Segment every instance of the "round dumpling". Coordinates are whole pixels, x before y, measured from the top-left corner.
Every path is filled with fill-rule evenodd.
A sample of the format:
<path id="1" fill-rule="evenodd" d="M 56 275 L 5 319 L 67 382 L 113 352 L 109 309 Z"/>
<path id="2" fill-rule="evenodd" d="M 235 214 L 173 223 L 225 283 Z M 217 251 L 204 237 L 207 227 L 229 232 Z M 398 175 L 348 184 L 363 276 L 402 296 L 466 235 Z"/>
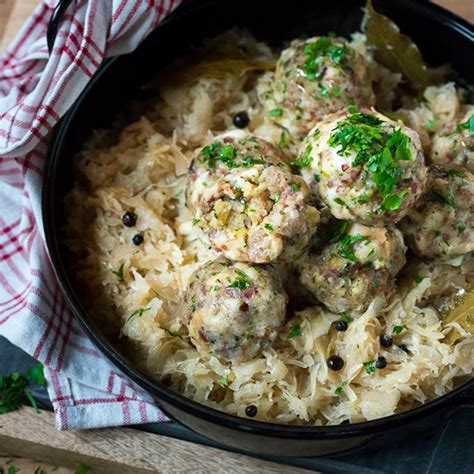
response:
<path id="1" fill-rule="evenodd" d="M 313 194 L 328 206 L 332 215 L 339 219 L 359 221 L 368 224 L 380 224 L 398 221 L 408 213 L 424 190 L 426 182 L 426 168 L 420 140 L 416 132 L 375 112 L 364 109 L 359 112 L 342 111 L 328 117 L 317 125 L 310 133 L 303 144 L 302 152 L 294 162 L 300 167 L 302 176 Z"/>
<path id="2" fill-rule="evenodd" d="M 407 237 L 408 245 L 420 256 L 429 258 L 454 257 L 474 251 L 474 175 L 466 170 L 458 168 L 447 169 L 437 166 L 431 166 L 428 175 L 427 191 L 417 203 L 415 209 L 401 222 L 401 229 Z"/>
<path id="3" fill-rule="evenodd" d="M 215 356 L 224 362 L 242 362 L 256 357 L 266 348 L 270 347 L 277 337 L 285 321 L 287 296 L 283 289 L 280 277 L 272 266 L 256 266 L 240 262 L 230 262 L 222 257 L 203 266 L 194 273 L 184 299 L 183 308 L 183 315 L 187 323 L 191 341 L 204 357 Z"/>
<path id="4" fill-rule="evenodd" d="M 324 247 L 320 255 L 310 257 L 300 265 L 301 281 L 305 287 L 318 300 L 333 312 L 339 313 L 355 310 L 360 312 L 365 310 L 376 295 L 387 296 L 393 288 L 393 281 L 395 276 L 406 263 L 405 253 L 406 249 L 402 234 L 396 228 L 372 227 L 359 224 L 345 222 L 333 237 L 328 245 Z"/>
<path id="5" fill-rule="evenodd" d="M 469 106 L 467 112 L 462 116 L 460 120 L 454 120 L 444 127 L 443 131 L 434 135 L 431 148 L 431 163 L 446 167 L 453 166 L 462 167 L 466 167 L 469 171 L 474 172 L 474 106 Z"/>
<path id="6" fill-rule="evenodd" d="M 300 254 L 316 230 L 319 217 L 317 209 L 309 204 L 309 191 L 302 177 L 293 174 L 277 148 L 264 140 L 250 136 L 238 139 L 230 137 L 223 138 L 204 148 L 191 165 L 189 187 L 187 196 L 189 205 L 195 210 L 195 225 L 200 228 L 207 237 L 212 248 L 231 260 L 266 263 L 281 259 L 291 259 Z"/>
<path id="7" fill-rule="evenodd" d="M 259 96 L 271 120 L 285 128 L 296 138 L 303 138 L 313 126 L 327 115 L 341 109 L 351 103 L 360 106 L 372 106 L 376 101 L 372 90 L 367 61 L 361 54 L 348 45 L 347 41 L 341 38 L 323 36 L 304 40 L 296 40 L 291 43 L 290 47 L 284 50 L 278 60 L 275 73 L 264 76 L 259 88 Z"/>

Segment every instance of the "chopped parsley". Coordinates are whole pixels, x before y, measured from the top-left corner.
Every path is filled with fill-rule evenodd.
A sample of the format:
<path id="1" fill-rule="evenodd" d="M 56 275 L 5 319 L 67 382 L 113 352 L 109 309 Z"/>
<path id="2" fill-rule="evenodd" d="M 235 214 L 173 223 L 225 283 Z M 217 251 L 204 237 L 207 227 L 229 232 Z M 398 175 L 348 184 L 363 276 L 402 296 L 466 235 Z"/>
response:
<path id="1" fill-rule="evenodd" d="M 474 114 L 473 114 L 464 122 L 459 124 L 456 128 L 456 131 L 469 130 L 472 134 L 474 131 Z"/>
<path id="2" fill-rule="evenodd" d="M 408 193 L 404 192 L 399 194 L 393 193 L 396 184 L 403 173 L 403 168 L 400 164 L 400 161 L 412 160 L 409 138 L 399 128 L 391 131 L 384 130 L 381 126 L 383 122 L 377 117 L 363 113 L 355 113 L 338 122 L 327 143 L 332 147 L 340 147 L 339 153 L 346 157 L 355 152 L 355 157 L 352 163 L 352 167 L 363 166 L 371 176 L 383 201 L 381 206 L 382 210 L 394 211 L 400 207 L 402 197 Z"/>
<path id="3" fill-rule="evenodd" d="M 345 57 L 351 52 L 345 44 L 339 44 L 332 39 L 333 38 L 323 36 L 314 42 L 308 43 L 304 47 L 303 52 L 306 58 L 302 68 L 304 74 L 308 80 L 313 81 L 319 80 L 323 77 L 324 71 L 324 66 L 328 58 L 337 64 L 340 64 Z"/>
<path id="4" fill-rule="evenodd" d="M 195 218 L 194 220 L 193 218 L 192 225 L 194 226 L 198 224 L 199 224 L 200 220 L 200 219 Z"/>
<path id="5" fill-rule="evenodd" d="M 124 263 L 122 263 L 117 271 L 112 271 L 113 274 L 116 275 L 120 283 L 124 281 Z"/>
<path id="6" fill-rule="evenodd" d="M 329 97 L 329 92 L 325 87 L 321 86 L 319 89 L 320 94 L 324 99 L 328 99 Z"/>
<path id="7" fill-rule="evenodd" d="M 369 375 L 374 373 L 375 371 L 375 360 L 370 360 L 365 362 L 364 361 L 363 365 L 365 368 L 366 373 Z"/>
<path id="8" fill-rule="evenodd" d="M 456 204 L 454 196 L 450 194 L 446 194 L 446 195 L 438 191 L 434 190 L 433 189 L 433 193 L 436 199 L 444 205 L 446 206 L 455 208 Z"/>
<path id="9" fill-rule="evenodd" d="M 348 207 L 346 203 L 340 198 L 338 197 L 334 199 L 334 203 L 335 202 L 341 206 L 344 207 Z"/>
<path id="10" fill-rule="evenodd" d="M 274 108 L 276 109 L 273 109 L 268 112 L 268 116 L 273 117 L 280 117 L 283 113 L 283 109 L 279 108 Z"/>
<path id="11" fill-rule="evenodd" d="M 436 124 L 436 120 L 434 119 L 429 119 L 424 126 L 425 128 L 432 129 Z"/>
<path id="12" fill-rule="evenodd" d="M 341 315 L 341 319 L 345 321 L 347 323 L 351 322 L 352 320 L 352 319 L 347 312 L 343 312 Z"/>
<path id="13" fill-rule="evenodd" d="M 34 367 L 29 369 L 27 372 L 27 376 L 26 376 L 28 380 L 38 384 L 39 385 L 46 387 L 47 383 L 44 374 L 44 368 L 43 364 L 39 363 L 37 363 Z"/>
<path id="14" fill-rule="evenodd" d="M 163 328 L 170 336 L 180 338 L 178 339 L 183 339 L 182 335 L 179 332 L 171 331 L 165 328 Z"/>
<path id="15" fill-rule="evenodd" d="M 15 372 L 7 376 L 0 375 L 0 414 L 4 414 L 18 409 L 22 406 L 22 398 L 26 398 L 37 413 L 39 412 L 36 402 L 31 393 L 27 388 L 29 383 L 30 382 L 44 386 L 48 385 L 44 376 L 44 369 L 42 363 L 37 363 L 34 367 L 29 369 L 27 372 L 26 378 Z"/>
<path id="16" fill-rule="evenodd" d="M 265 223 L 264 226 L 265 229 L 269 230 L 273 230 L 273 226 L 271 224 Z"/>
<path id="17" fill-rule="evenodd" d="M 400 334 L 404 329 L 404 327 L 402 326 L 394 326 L 393 329 L 393 333 L 398 334 Z"/>
<path id="18" fill-rule="evenodd" d="M 217 141 L 205 147 L 204 147 L 201 153 L 203 155 L 199 162 L 203 163 L 207 163 L 211 168 L 215 168 L 217 161 L 220 161 L 227 165 L 229 168 L 233 168 L 237 166 L 234 159 L 236 155 L 236 151 L 233 145 L 229 144 L 227 145 L 223 145 Z"/>
<path id="19" fill-rule="evenodd" d="M 241 161 L 241 166 L 248 168 L 254 165 L 259 164 L 265 164 L 266 162 L 266 160 L 262 158 L 258 159 L 250 157 L 251 156 L 245 156 Z"/>
<path id="20" fill-rule="evenodd" d="M 137 317 L 142 317 L 144 313 L 151 310 L 151 308 L 140 308 L 136 310 L 128 317 L 127 322 L 131 320 L 132 318 Z"/>
<path id="21" fill-rule="evenodd" d="M 196 310 L 196 298 L 194 294 L 191 299 L 191 303 L 190 308 L 191 312 L 197 311 Z"/>
<path id="22" fill-rule="evenodd" d="M 313 159 L 311 155 L 312 148 L 312 144 L 308 144 L 305 149 L 304 153 L 297 156 L 295 160 L 290 163 L 290 165 L 299 168 L 303 168 L 308 167 L 311 163 Z"/>
<path id="23" fill-rule="evenodd" d="M 461 224 L 457 226 L 457 230 L 459 234 L 463 233 L 466 228 L 467 227 L 463 224 Z"/>
<path id="24" fill-rule="evenodd" d="M 259 158 L 255 158 L 251 156 L 246 156 L 242 157 L 241 151 L 235 148 L 233 144 L 228 144 L 224 145 L 217 141 L 205 147 L 204 147 L 201 153 L 202 157 L 199 161 L 202 163 L 207 163 L 211 168 L 215 168 L 216 164 L 218 161 L 224 164 L 229 168 L 243 167 L 248 168 L 256 164 L 264 164 L 267 162 L 261 154 Z M 258 148 L 254 151 L 258 152 Z"/>
<path id="25" fill-rule="evenodd" d="M 339 396 L 342 392 L 344 387 L 348 384 L 348 381 L 346 380 L 344 381 L 342 381 L 340 385 L 335 389 L 334 393 Z"/>
<path id="26" fill-rule="evenodd" d="M 301 329 L 300 324 L 293 324 L 290 329 L 287 336 L 287 339 L 290 339 L 297 336 L 301 336 Z"/>
<path id="27" fill-rule="evenodd" d="M 279 148 L 281 149 L 285 148 L 286 144 L 286 136 L 284 132 L 282 131 L 280 135 L 279 142 Z"/>
<path id="28" fill-rule="evenodd" d="M 249 288 L 251 285 L 248 275 L 240 269 L 236 268 L 235 272 L 239 277 L 237 278 L 232 282 L 228 286 L 228 288 L 236 288 L 242 290 Z"/>
<path id="29" fill-rule="evenodd" d="M 228 378 L 228 376 L 222 376 L 218 381 L 218 382 L 221 386 L 226 387 L 228 386 L 230 382 Z"/>
<path id="30" fill-rule="evenodd" d="M 424 277 L 418 274 L 414 276 L 414 280 L 417 284 L 421 283 L 422 280 L 423 282 Z"/>
<path id="31" fill-rule="evenodd" d="M 74 474 L 89 474 L 91 468 L 87 465 L 82 463 L 80 463 L 77 467 L 74 472 Z"/>
<path id="32" fill-rule="evenodd" d="M 357 258 L 353 247 L 355 243 L 363 241 L 367 241 L 370 239 L 366 236 L 356 235 L 349 235 L 347 232 L 348 227 L 348 223 L 346 220 L 330 240 L 330 243 L 338 243 L 338 252 L 340 256 L 354 262 L 357 262 Z"/>
<path id="33" fill-rule="evenodd" d="M 291 183 L 290 188 L 292 192 L 297 192 L 300 188 L 301 187 L 300 184 L 296 183 Z"/>
<path id="34" fill-rule="evenodd" d="M 340 97 L 341 93 L 341 91 L 340 87 L 336 85 L 337 86 L 333 86 L 331 90 L 332 94 L 336 97 Z"/>

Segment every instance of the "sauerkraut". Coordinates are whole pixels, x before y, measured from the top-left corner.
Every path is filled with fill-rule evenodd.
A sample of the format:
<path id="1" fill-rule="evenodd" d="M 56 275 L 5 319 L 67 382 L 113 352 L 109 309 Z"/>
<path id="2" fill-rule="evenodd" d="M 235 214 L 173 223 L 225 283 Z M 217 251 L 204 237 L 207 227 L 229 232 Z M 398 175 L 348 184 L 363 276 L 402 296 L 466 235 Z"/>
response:
<path id="1" fill-rule="evenodd" d="M 250 115 L 249 132 L 278 146 L 291 162 L 301 143 L 267 116 L 256 94 L 262 72 L 238 68 L 229 73 L 205 74 L 160 83 L 158 97 L 135 123 L 95 132 L 75 159 L 77 180 L 66 201 L 68 219 L 67 244 L 74 258 L 74 271 L 88 309 L 109 336 L 115 339 L 132 360 L 146 372 L 187 397 L 220 410 L 243 417 L 248 404 L 258 407 L 255 419 L 278 423 L 320 425 L 369 420 L 404 411 L 448 392 L 472 375 L 474 368 L 474 336 L 457 323 L 445 324 L 442 317 L 452 298 L 462 296 L 474 281 L 474 258 L 469 254 L 450 261 L 423 262 L 409 253 L 407 265 L 398 276 L 394 290 L 387 299 L 375 296 L 362 314 L 345 314 L 347 330 L 337 331 L 334 324 L 342 318 L 316 302 L 288 307 L 287 320 L 274 345 L 249 361 L 227 364 L 193 347 L 179 308 L 191 274 L 217 256 L 204 239 L 185 200 L 188 167 L 201 148 L 223 133 L 234 130 L 233 115 L 245 110 Z M 404 98 L 405 108 L 400 112 L 409 126 L 420 132 L 427 157 L 436 134 L 458 118 L 463 119 L 468 106 L 462 104 L 462 93 L 452 83 L 425 91 L 426 100 L 419 104 Z M 233 30 L 204 46 L 200 57 L 221 57 L 274 64 L 279 54 L 244 32 Z M 392 97 L 401 78 L 376 64 L 359 33 L 350 44 L 365 56 L 371 70 L 378 74 L 376 105 L 381 108 Z M 340 371 L 329 371 L 325 360 L 334 353 L 343 358 L 345 364 Z M 136 226 L 124 226 L 121 218 L 127 211 L 136 214 Z M 294 284 L 295 275 L 282 263 L 282 280 Z M 454 328 L 460 334 L 454 345 L 444 338 Z M 388 363 L 385 369 L 374 369 L 374 362 L 382 355 Z M 384 348 L 379 339 L 389 333 L 394 343 Z M 132 239 L 138 233 L 144 240 L 137 246 Z M 185 59 L 180 64 L 181 71 L 187 64 Z"/>

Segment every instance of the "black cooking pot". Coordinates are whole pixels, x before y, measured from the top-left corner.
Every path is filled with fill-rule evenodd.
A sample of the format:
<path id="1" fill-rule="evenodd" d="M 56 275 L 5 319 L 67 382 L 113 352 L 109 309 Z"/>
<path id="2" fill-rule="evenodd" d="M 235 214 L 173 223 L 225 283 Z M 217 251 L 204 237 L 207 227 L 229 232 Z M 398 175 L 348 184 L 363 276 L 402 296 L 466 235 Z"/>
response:
<path id="1" fill-rule="evenodd" d="M 172 391 L 135 368 L 104 335 L 84 309 L 74 278 L 68 271 L 70 256 L 62 241 L 65 219 L 63 202 L 74 181 L 72 159 L 93 129 L 110 127 L 114 116 L 131 99 L 143 96 L 142 86 L 161 68 L 181 56 L 204 38 L 213 36 L 235 25 L 247 28 L 259 39 L 275 45 L 299 36 L 325 34 L 331 31 L 346 36 L 360 28 L 363 0 L 351 0 L 278 2 L 274 0 L 206 1 L 187 1 L 161 24 L 136 51 L 130 54 L 106 60 L 58 126 L 52 141 L 46 165 L 43 193 L 43 212 L 46 241 L 58 280 L 71 309 L 100 350 L 119 368 L 154 397 L 165 412 L 194 430 L 224 444 L 257 453 L 294 456 L 313 456 L 348 452 L 357 448 L 374 448 L 399 441 L 415 431 L 425 434 L 432 428 L 446 422 L 453 408 L 473 394 L 474 380 L 469 381 L 446 395 L 407 412 L 369 422 L 322 427 L 294 426 L 264 423 L 225 414 L 192 401 Z M 441 8 L 427 2 L 408 0 L 374 1 L 376 9 L 393 19 L 419 46 L 426 60 L 433 66 L 450 62 L 463 81 L 474 83 L 473 56 L 473 26 Z"/>

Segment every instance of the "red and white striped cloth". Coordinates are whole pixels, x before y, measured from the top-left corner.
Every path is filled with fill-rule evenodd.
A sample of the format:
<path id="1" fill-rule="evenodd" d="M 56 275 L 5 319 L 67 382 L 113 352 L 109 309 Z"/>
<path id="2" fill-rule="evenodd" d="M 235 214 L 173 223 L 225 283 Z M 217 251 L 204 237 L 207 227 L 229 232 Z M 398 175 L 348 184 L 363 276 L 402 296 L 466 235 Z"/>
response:
<path id="1" fill-rule="evenodd" d="M 52 54 L 47 53 L 46 33 L 49 20 L 56 4 L 56 0 L 43 0 L 13 41 L 0 57 L 0 334 L 45 364 L 49 394 L 55 411 L 57 428 L 64 430 L 165 421 L 166 417 L 145 393 L 116 369 L 94 346 L 68 310 L 59 289 L 44 245 L 40 201 L 43 167 L 49 132 L 76 99 L 105 57 L 126 53 L 133 50 L 161 20 L 179 4 L 181 0 L 74 0 L 62 19 Z"/>

